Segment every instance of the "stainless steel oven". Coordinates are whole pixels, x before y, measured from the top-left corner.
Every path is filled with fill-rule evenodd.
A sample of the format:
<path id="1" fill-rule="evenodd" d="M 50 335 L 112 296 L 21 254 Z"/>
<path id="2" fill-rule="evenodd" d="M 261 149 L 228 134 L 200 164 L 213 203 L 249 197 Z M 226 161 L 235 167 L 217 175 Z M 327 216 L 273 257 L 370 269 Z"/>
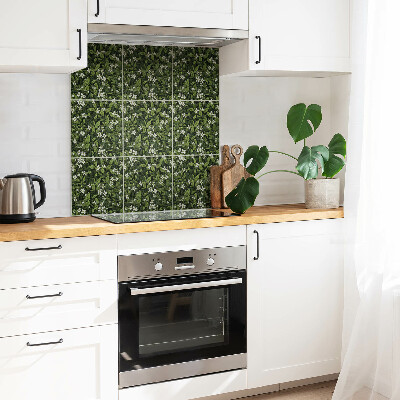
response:
<path id="1" fill-rule="evenodd" d="M 246 368 L 247 364 L 246 349 L 246 246 L 231 247 L 124 256 L 118 256 L 119 304 L 119 384 L 121 388 L 230 370 Z"/>

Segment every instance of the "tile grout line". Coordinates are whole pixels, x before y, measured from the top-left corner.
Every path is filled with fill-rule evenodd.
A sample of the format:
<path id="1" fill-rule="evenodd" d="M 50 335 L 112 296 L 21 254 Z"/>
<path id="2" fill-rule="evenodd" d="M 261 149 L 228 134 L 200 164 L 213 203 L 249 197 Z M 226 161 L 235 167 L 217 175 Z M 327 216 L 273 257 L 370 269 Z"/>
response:
<path id="1" fill-rule="evenodd" d="M 94 157 L 88 156 L 90 157 L 81 156 L 75 157 L 71 157 L 71 159 L 108 159 L 129 158 L 152 158 L 173 157 L 188 157 L 209 156 L 219 156 L 219 154 L 217 153 L 199 153 L 197 154 L 180 154 L 176 155 L 168 154 L 164 154 L 147 156 L 141 155 L 142 156 L 137 155 L 117 156 L 102 156 Z"/>
<path id="2" fill-rule="evenodd" d="M 122 102 L 125 100 L 113 99 L 94 99 L 86 98 L 84 99 L 71 99 L 71 102 L 87 101 L 100 102 Z M 175 100 L 159 99 L 145 99 L 147 100 L 139 99 L 135 99 L 131 100 L 126 100 L 129 102 L 166 102 L 164 103 L 171 102 L 171 103 Z M 219 101 L 220 100 L 206 99 L 195 100 L 191 99 L 180 99 L 175 101 L 180 102 L 213 102 L 218 103 Z"/>
<path id="3" fill-rule="evenodd" d="M 121 46 L 122 60 L 122 64 L 121 68 L 122 74 L 122 98 L 121 102 L 122 106 L 122 169 L 123 167 L 122 174 L 122 207 L 123 205 L 122 210 L 124 214 L 125 212 L 125 149 L 124 142 L 125 144 L 124 136 L 125 138 L 124 123 L 124 45 Z"/>
<path id="4" fill-rule="evenodd" d="M 172 176 L 171 187 L 171 208 L 173 211 L 174 207 L 174 49 L 172 46 L 171 51 L 171 56 L 172 60 L 171 65 L 171 76 L 172 96 L 171 100 L 172 112 L 172 123 L 171 130 L 172 128 L 171 137 L 172 146 L 171 161 L 172 162 L 171 169 Z"/>

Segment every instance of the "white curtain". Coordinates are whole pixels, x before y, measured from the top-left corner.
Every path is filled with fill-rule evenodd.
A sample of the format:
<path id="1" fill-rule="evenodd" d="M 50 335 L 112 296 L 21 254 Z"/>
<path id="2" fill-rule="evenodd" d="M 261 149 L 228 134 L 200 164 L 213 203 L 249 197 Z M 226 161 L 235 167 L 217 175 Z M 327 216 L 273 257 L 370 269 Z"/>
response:
<path id="1" fill-rule="evenodd" d="M 343 366 L 332 400 L 376 400 L 387 399 L 400 400 L 400 0 L 353 0 L 353 28 L 352 43 L 353 69 L 348 146 L 348 162 L 346 174 L 345 204 L 346 244 L 345 269 L 345 301 L 343 339 Z"/>

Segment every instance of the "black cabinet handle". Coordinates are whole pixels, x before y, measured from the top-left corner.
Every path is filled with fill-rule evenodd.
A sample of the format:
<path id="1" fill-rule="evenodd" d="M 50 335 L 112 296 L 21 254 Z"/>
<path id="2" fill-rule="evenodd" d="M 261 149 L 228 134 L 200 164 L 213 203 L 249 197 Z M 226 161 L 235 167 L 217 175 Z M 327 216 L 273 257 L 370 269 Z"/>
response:
<path id="1" fill-rule="evenodd" d="M 97 0 L 97 12 L 95 13 L 95 17 L 99 17 L 100 11 L 100 0 Z"/>
<path id="2" fill-rule="evenodd" d="M 27 342 L 26 345 L 30 347 L 41 346 L 43 346 L 55 344 L 59 344 L 63 343 L 63 339 L 62 338 L 57 341 L 51 342 L 37 343 L 33 343 Z"/>
<path id="3" fill-rule="evenodd" d="M 79 60 L 81 60 L 82 54 L 82 33 L 81 29 L 77 29 L 77 31 L 79 35 L 79 56 L 76 58 Z"/>
<path id="4" fill-rule="evenodd" d="M 256 36 L 254 37 L 258 40 L 259 48 L 259 57 L 257 61 L 254 63 L 259 64 L 261 63 L 261 36 Z"/>
<path id="5" fill-rule="evenodd" d="M 256 230 L 254 230 L 255 235 L 256 233 L 257 239 L 257 249 L 256 253 L 257 255 L 252 259 L 257 260 L 258 260 L 260 255 L 259 248 L 259 232 Z"/>
<path id="6" fill-rule="evenodd" d="M 63 292 L 58 292 L 60 293 L 49 295 L 44 295 L 34 296 L 26 295 L 26 298 L 29 299 L 47 298 L 56 297 L 61 297 L 63 294 Z"/>
<path id="7" fill-rule="evenodd" d="M 40 251 L 51 250 L 55 250 L 62 249 L 62 245 L 59 245 L 54 247 L 40 248 L 31 248 L 27 247 L 26 246 L 25 251 Z"/>

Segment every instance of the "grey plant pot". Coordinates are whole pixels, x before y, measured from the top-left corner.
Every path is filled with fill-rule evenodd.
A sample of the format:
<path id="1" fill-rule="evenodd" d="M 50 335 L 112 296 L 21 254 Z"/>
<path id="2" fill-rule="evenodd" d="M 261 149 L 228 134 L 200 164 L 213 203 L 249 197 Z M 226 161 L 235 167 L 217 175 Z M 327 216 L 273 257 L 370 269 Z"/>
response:
<path id="1" fill-rule="evenodd" d="M 312 179 L 305 182 L 305 200 L 306 208 L 326 209 L 329 208 L 339 208 L 340 190 L 340 178 L 330 179 L 323 179 Z"/>

